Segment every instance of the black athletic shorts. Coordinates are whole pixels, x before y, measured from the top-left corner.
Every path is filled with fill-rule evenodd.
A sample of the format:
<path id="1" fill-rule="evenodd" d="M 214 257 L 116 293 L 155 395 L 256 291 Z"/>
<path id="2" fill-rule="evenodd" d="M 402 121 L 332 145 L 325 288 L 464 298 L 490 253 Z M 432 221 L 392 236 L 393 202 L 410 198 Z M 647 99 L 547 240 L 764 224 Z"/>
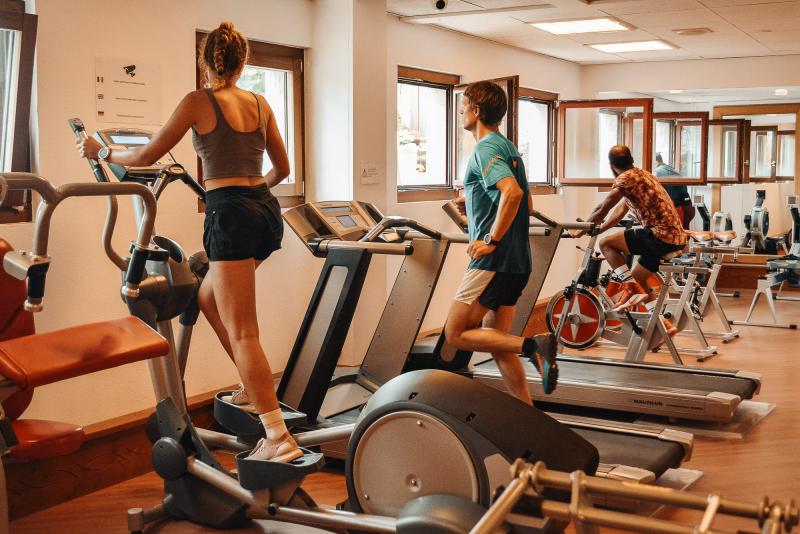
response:
<path id="1" fill-rule="evenodd" d="M 676 245 L 664 242 L 654 236 L 651 228 L 632 228 L 624 231 L 624 235 L 627 246 L 631 253 L 639 256 L 638 263 L 650 272 L 658 272 L 661 258 L 665 255 L 683 249 L 686 245 Z"/>
<path id="2" fill-rule="evenodd" d="M 502 306 L 515 306 L 528 282 L 530 273 L 521 274 L 497 272 L 481 294 L 478 299 L 479 303 L 486 308 L 496 311 Z"/>
<path id="3" fill-rule="evenodd" d="M 206 252 L 210 261 L 226 261 L 249 259 L 264 260 L 274 251 L 280 249 L 283 235 L 283 225 L 278 201 L 271 193 L 265 184 L 257 186 L 230 186 L 216 189 L 206 192 L 206 202 L 203 243 Z"/>

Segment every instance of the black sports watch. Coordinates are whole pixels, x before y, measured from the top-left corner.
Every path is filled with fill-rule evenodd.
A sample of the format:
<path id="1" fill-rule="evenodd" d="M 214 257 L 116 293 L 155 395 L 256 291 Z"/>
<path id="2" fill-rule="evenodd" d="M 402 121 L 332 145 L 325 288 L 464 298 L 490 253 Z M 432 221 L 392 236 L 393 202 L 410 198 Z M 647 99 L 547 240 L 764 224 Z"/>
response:
<path id="1" fill-rule="evenodd" d="M 496 247 L 500 244 L 500 240 L 493 240 L 491 236 L 491 233 L 486 233 L 483 239 L 483 240 L 487 245 L 491 245 Z"/>

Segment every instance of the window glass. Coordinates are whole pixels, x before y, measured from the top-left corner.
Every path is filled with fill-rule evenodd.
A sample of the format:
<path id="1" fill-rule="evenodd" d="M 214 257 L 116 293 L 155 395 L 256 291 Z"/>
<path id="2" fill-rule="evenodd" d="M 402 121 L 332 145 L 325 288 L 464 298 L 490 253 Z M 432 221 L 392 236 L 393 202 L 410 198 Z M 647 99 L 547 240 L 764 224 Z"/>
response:
<path id="1" fill-rule="evenodd" d="M 771 178 L 773 173 L 775 142 L 775 131 L 771 130 L 763 131 L 751 131 L 751 165 L 750 178 L 765 179 Z"/>
<path id="2" fill-rule="evenodd" d="M 0 140 L 0 171 L 6 172 L 10 170 L 13 141 L 14 111 L 16 106 L 15 98 L 16 80 L 17 31 L 0 29 L 0 124 L 3 134 Z"/>
<path id="3" fill-rule="evenodd" d="M 680 138 L 679 147 L 680 153 L 675 156 L 679 158 L 679 171 L 683 177 L 700 177 L 702 149 L 702 128 L 701 124 L 683 124 L 680 129 Z"/>
<path id="4" fill-rule="evenodd" d="M 724 152 L 723 158 L 724 164 L 723 168 L 724 172 L 723 177 L 734 177 L 736 174 L 737 161 L 736 163 L 736 154 L 738 150 L 738 132 L 734 129 L 729 129 L 724 132 L 723 148 Z"/>
<path id="5" fill-rule="evenodd" d="M 708 130 L 707 180 L 722 181 L 722 179 L 736 179 L 738 151 L 738 133 L 736 127 L 733 127 L 721 124 L 710 124 Z"/>
<path id="6" fill-rule="evenodd" d="M 291 173 L 282 183 L 292 185 L 295 181 L 294 171 L 295 167 L 294 152 L 290 147 L 294 146 L 293 118 L 292 73 L 284 70 L 246 65 L 236 85 L 245 90 L 264 96 L 272 109 L 282 138 L 286 147 L 289 157 Z M 266 152 L 261 173 L 265 174 L 271 170 L 273 166 Z"/>
<path id="7" fill-rule="evenodd" d="M 606 178 L 613 178 L 608 161 L 608 151 L 614 146 L 618 144 L 621 136 L 621 118 L 618 113 L 602 110 L 598 114 L 596 110 L 586 109 L 588 110 L 581 110 L 583 115 L 589 115 L 584 119 L 588 119 L 593 114 L 598 116 L 598 136 L 597 145 L 594 156 L 596 168 L 595 172 L 597 177 Z"/>
<path id="8" fill-rule="evenodd" d="M 399 82 L 397 86 L 397 173 L 398 187 L 421 186 L 427 185 L 440 186 L 448 186 L 447 165 L 447 89 Z"/>
<path id="9" fill-rule="evenodd" d="M 550 104 L 524 99 L 520 99 L 518 105 L 518 114 L 519 118 L 518 129 L 518 149 L 523 160 L 527 174 L 528 182 L 533 183 L 548 183 L 549 179 L 548 164 L 548 158 L 550 151 L 549 127 L 550 111 Z"/>
<path id="10" fill-rule="evenodd" d="M 779 142 L 778 147 L 778 164 L 777 175 L 781 177 L 793 177 L 795 170 L 795 135 L 792 133 L 781 133 L 778 137 Z"/>
<path id="11" fill-rule="evenodd" d="M 673 121 L 657 120 L 654 126 L 655 137 L 654 142 L 655 156 L 660 155 L 664 163 L 674 167 L 673 148 Z"/>

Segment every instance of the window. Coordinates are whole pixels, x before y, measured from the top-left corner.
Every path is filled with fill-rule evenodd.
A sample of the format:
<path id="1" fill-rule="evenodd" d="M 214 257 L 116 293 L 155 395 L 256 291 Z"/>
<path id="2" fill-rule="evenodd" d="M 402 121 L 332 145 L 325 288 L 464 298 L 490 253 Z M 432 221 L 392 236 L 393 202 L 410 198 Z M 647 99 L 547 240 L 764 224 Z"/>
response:
<path id="1" fill-rule="evenodd" d="M 611 147 L 621 143 L 630 146 L 636 165 L 646 170 L 652 169 L 652 157 L 653 99 L 613 99 L 607 100 L 565 101 L 559 102 L 557 134 L 557 175 L 561 185 L 608 186 L 614 182 L 608 163 L 608 152 Z"/>
<path id="2" fill-rule="evenodd" d="M 448 135 L 449 135 L 448 113 L 452 87 L 407 80 L 399 80 L 397 86 L 397 183 L 399 188 L 424 188 L 449 187 Z"/>
<path id="3" fill-rule="evenodd" d="M 777 126 L 752 126 L 750 140 L 750 181 L 757 182 L 774 181 L 776 177 L 777 145 L 776 141 L 777 133 Z"/>
<path id="4" fill-rule="evenodd" d="M 0 140 L 0 172 L 24 172 L 30 170 L 30 111 L 37 16 L 25 13 L 24 2 L 20 1 L 6 2 L 0 4 L 0 124 L 3 134 Z M 0 206 L 0 222 L 20 222 L 32 220 L 31 197 L 30 193 L 25 191 L 14 191 L 8 193 Z"/>
<path id="5" fill-rule="evenodd" d="M 708 112 L 663 112 L 654 114 L 654 134 L 653 173 L 662 183 L 681 184 L 690 184 L 705 183 L 707 172 L 706 164 L 708 133 Z"/>
<path id="6" fill-rule="evenodd" d="M 301 49 L 249 40 L 250 54 L 246 65 L 237 83 L 238 87 L 264 96 L 272 109 L 289 157 L 291 173 L 283 182 L 271 190 L 278 197 L 283 207 L 295 205 L 303 202 L 304 188 L 304 146 L 303 67 L 304 51 Z M 199 46 L 207 32 L 196 32 L 197 54 L 203 53 Z M 263 172 L 266 174 L 273 166 L 265 152 Z M 197 80 L 200 88 L 203 78 L 198 69 Z M 202 168 L 198 159 L 199 177 L 202 180 Z"/>
<path id="7" fill-rule="evenodd" d="M 531 185 L 553 185 L 552 158 L 554 144 L 553 139 L 554 130 L 553 123 L 554 105 L 558 98 L 557 94 L 523 88 L 519 88 L 520 96 L 518 103 L 518 149 L 523 160 L 527 174 L 528 180 Z"/>
<path id="8" fill-rule="evenodd" d="M 777 180 L 793 180 L 795 172 L 795 130 L 783 130 L 777 132 L 778 136 L 777 153 Z"/>
<path id="9" fill-rule="evenodd" d="M 461 81 L 459 76 L 403 66 L 399 66 L 397 89 L 397 146 L 396 161 L 398 201 L 416 201 L 452 198 L 457 195 L 453 187 L 453 133 L 451 108 L 455 97 L 453 89 Z"/>
<path id="10" fill-rule="evenodd" d="M 745 129 L 745 119 L 723 119 L 709 121 L 707 148 L 707 181 L 711 183 L 743 183 L 743 155 L 744 151 L 743 136 Z"/>
<path id="11" fill-rule="evenodd" d="M 598 130 L 598 139 L 597 144 L 599 152 L 597 160 L 597 176 L 608 178 L 613 178 L 607 159 L 602 157 L 602 151 L 604 146 L 609 148 L 620 143 L 622 138 L 622 114 L 611 110 L 605 110 L 601 109 L 598 116 L 599 121 Z"/>

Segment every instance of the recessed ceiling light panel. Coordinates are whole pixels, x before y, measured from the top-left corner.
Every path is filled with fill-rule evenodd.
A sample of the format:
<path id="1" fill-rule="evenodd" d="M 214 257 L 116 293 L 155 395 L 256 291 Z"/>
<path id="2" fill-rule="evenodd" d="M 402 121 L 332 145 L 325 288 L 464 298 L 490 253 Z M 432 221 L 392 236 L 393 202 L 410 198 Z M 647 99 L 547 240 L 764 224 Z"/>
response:
<path id="1" fill-rule="evenodd" d="M 776 97 L 777 96 L 787 96 L 788 94 L 788 90 L 786 89 L 775 89 L 774 93 Z"/>
<path id="2" fill-rule="evenodd" d="M 625 31 L 632 29 L 632 26 L 611 18 L 596 18 L 594 19 L 587 19 L 544 22 L 533 22 L 528 24 L 553 34 L 562 35 L 568 34 L 591 33 Z"/>
<path id="3" fill-rule="evenodd" d="M 624 42 L 617 43 L 595 44 L 589 46 L 603 52 L 612 53 L 624 53 L 648 51 L 670 50 L 676 47 L 664 41 L 658 40 L 650 41 Z"/>
<path id="4" fill-rule="evenodd" d="M 672 94 L 680 94 L 684 91 L 680 89 L 672 89 L 674 90 L 669 90 L 669 93 Z"/>

